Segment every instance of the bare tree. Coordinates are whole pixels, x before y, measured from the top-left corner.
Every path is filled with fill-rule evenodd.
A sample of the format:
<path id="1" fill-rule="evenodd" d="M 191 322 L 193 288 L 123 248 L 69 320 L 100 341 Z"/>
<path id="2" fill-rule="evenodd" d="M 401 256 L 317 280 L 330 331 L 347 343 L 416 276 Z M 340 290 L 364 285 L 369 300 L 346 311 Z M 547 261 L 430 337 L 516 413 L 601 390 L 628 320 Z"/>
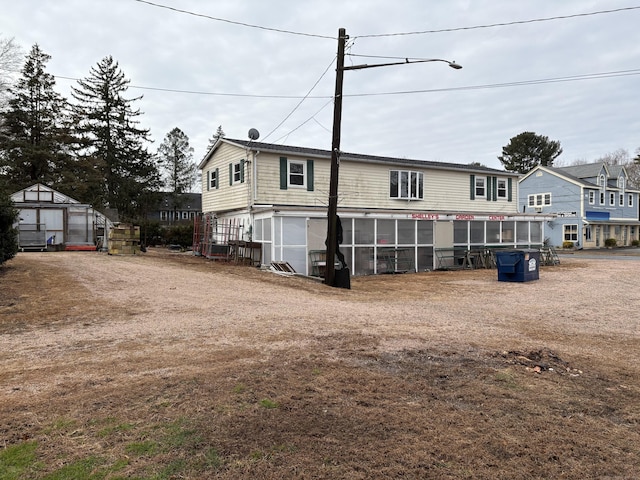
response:
<path id="1" fill-rule="evenodd" d="M 8 39 L 0 37 L 0 109 L 6 106 L 8 89 L 14 81 L 14 75 L 19 72 L 22 62 L 23 51 L 15 42 L 13 37 Z"/>

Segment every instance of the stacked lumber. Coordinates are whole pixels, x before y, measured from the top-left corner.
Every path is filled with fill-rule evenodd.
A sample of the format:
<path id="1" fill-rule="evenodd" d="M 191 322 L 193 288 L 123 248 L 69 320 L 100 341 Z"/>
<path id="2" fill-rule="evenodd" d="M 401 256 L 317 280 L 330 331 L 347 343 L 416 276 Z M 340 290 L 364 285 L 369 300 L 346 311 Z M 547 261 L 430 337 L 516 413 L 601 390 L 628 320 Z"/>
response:
<path id="1" fill-rule="evenodd" d="M 112 228 L 109 233 L 109 238 L 108 253 L 111 255 L 132 255 L 140 253 L 140 227 L 131 225 L 119 225 L 119 226 Z"/>

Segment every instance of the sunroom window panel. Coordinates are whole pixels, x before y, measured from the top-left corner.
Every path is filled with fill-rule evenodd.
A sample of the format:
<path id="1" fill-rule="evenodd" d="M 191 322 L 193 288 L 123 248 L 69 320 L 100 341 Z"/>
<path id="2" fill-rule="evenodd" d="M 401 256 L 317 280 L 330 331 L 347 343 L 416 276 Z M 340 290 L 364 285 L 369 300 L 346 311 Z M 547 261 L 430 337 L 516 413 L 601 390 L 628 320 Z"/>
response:
<path id="1" fill-rule="evenodd" d="M 409 172 L 404 171 L 400 173 L 401 177 L 401 183 L 400 187 L 401 193 L 401 198 L 408 198 L 409 190 Z"/>

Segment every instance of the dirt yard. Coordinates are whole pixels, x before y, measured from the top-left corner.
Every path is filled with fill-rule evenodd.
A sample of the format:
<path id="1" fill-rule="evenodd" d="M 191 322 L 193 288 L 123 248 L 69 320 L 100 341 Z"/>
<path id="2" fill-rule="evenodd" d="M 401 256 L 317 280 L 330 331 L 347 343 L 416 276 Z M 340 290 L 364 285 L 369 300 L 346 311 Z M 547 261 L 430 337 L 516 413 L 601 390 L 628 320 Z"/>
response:
<path id="1" fill-rule="evenodd" d="M 498 283 L 496 270 L 444 272 L 352 278 L 352 290 L 334 289 L 306 278 L 281 276 L 253 268 L 221 264 L 188 255 L 152 250 L 140 256 L 110 256 L 96 252 L 22 253 L 0 268 L 0 479 L 286 479 L 636 479 L 640 470 L 640 318 L 639 261 L 570 258 L 557 267 L 543 267 L 538 282 Z"/>

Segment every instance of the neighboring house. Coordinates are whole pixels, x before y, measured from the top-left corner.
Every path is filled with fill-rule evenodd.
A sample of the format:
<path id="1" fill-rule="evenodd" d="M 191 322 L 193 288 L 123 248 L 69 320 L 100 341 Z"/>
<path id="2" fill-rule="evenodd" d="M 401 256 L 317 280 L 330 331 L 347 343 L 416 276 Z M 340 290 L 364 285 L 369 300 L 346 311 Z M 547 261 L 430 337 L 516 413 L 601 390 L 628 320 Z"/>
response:
<path id="1" fill-rule="evenodd" d="M 547 214 L 556 214 L 557 218 L 549 223 L 545 231 L 552 245 L 559 246 L 568 241 L 581 248 L 602 248 L 606 239 L 615 238 L 619 246 L 631 245 L 633 240 L 638 240 L 640 225 L 638 214 L 639 191 L 628 187 L 628 176 L 625 167 L 598 162 L 590 164 L 556 168 L 537 166 L 520 179 L 519 194 L 519 202 L 523 211 Z"/>
<path id="2" fill-rule="evenodd" d="M 46 250 L 95 250 L 101 247 L 106 240 L 105 231 L 112 227 L 111 221 L 103 214 L 94 210 L 91 205 L 83 204 L 78 201 L 42 184 L 36 184 L 10 195 L 11 199 L 19 213 L 17 227 L 19 236 L 19 248 L 23 250 L 29 249 Z"/>
<path id="3" fill-rule="evenodd" d="M 355 275 L 389 272 L 389 251 L 395 256 L 400 249 L 408 259 L 408 270 L 422 271 L 438 268 L 438 252 L 444 249 L 496 246 L 530 246 L 543 244 L 545 216 L 518 213 L 518 174 L 479 166 L 413 160 L 347 153 L 341 152 L 339 169 L 338 211 L 345 238 L 340 248 Z M 312 268 L 310 253 L 325 249 L 331 151 L 220 138 L 199 165 L 202 172 L 202 210 L 207 218 L 214 218 L 216 223 L 239 225 L 238 240 L 262 243 L 262 264 L 285 260 L 300 273 L 310 274 Z"/>
<path id="4" fill-rule="evenodd" d="M 159 195 L 159 199 L 158 203 L 146 217 L 150 220 L 154 220 L 158 221 L 163 225 L 169 225 L 182 222 L 193 222 L 194 218 L 201 212 L 202 198 L 201 193 L 184 193 L 180 194 L 168 193 L 163 192 Z"/>

